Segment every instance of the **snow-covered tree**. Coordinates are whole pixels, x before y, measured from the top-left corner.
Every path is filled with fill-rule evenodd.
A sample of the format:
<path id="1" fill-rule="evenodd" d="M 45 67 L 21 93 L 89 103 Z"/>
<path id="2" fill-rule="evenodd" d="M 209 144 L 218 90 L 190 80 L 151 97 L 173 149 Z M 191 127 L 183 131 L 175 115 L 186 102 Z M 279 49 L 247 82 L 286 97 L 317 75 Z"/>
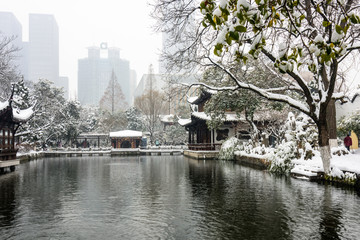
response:
<path id="1" fill-rule="evenodd" d="M 79 129 L 81 133 L 86 133 L 96 131 L 96 129 L 99 119 L 99 109 L 96 107 L 82 106 L 80 112 L 80 125 Z"/>
<path id="2" fill-rule="evenodd" d="M 127 122 L 126 113 L 124 112 L 116 112 L 113 114 L 107 111 L 101 111 L 97 125 L 96 131 L 99 132 L 104 133 L 108 133 L 112 131 L 116 131 L 125 130 L 127 126 Z"/>
<path id="3" fill-rule="evenodd" d="M 81 123 L 80 114 L 81 110 L 80 103 L 77 101 L 68 101 L 62 110 L 62 114 L 59 117 L 63 123 L 63 130 L 61 134 L 60 133 L 59 138 L 65 140 L 65 144 L 69 144 L 70 146 L 72 145 L 72 141 L 76 139 L 79 134 L 81 133 L 80 130 Z"/>
<path id="4" fill-rule="evenodd" d="M 142 131 L 144 127 L 143 119 L 141 113 L 141 111 L 135 107 L 132 107 L 126 110 L 126 116 L 128 124 L 127 125 L 127 129 L 132 130 L 138 131 Z"/>
<path id="5" fill-rule="evenodd" d="M 31 100 L 30 91 L 28 87 L 26 86 L 23 78 L 21 78 L 20 81 L 17 82 L 13 84 L 13 107 L 19 108 L 20 109 L 24 109 L 29 107 L 33 104 Z"/>
<path id="6" fill-rule="evenodd" d="M 188 135 L 184 127 L 178 124 L 174 124 L 166 128 L 166 130 L 163 134 L 163 137 L 167 143 L 175 145 L 180 144 L 186 143 L 188 139 Z"/>
<path id="7" fill-rule="evenodd" d="M 63 96 L 63 89 L 55 87 L 51 81 L 44 79 L 40 79 L 37 83 L 34 84 L 34 88 L 31 93 L 32 102 L 36 102 L 34 109 L 35 111 L 33 116 L 26 124 L 22 125 L 20 130 L 17 135 L 22 137 L 24 141 L 31 144 L 35 144 L 39 146 L 44 146 L 48 144 L 55 144 L 61 140 L 69 140 L 77 135 L 77 130 L 79 115 L 79 103 L 73 102 L 66 102 Z"/>
<path id="8" fill-rule="evenodd" d="M 135 99 L 134 103 L 135 107 L 139 109 L 142 113 L 144 117 L 144 121 L 143 121 L 145 128 L 150 134 L 150 141 L 153 142 L 155 137 L 154 135 L 156 131 L 160 130 L 160 114 L 164 114 L 166 111 L 165 106 L 166 108 L 166 102 L 164 101 L 164 97 L 161 92 L 154 89 L 153 84 L 154 77 L 153 74 L 153 68 L 151 64 L 149 67 L 149 76 L 148 89 L 140 96 Z"/>
<path id="9" fill-rule="evenodd" d="M 226 90 L 247 89 L 269 100 L 285 103 L 309 116 L 315 122 L 319 134 L 318 140 L 324 168 L 326 175 L 330 170 L 330 162 L 329 131 L 336 127 L 328 125 L 335 122 L 334 115 L 334 101 L 343 97 L 343 93 L 334 93 L 339 71 L 339 67 L 352 52 L 360 48 L 360 28 L 359 5 L 358 1 L 348 0 L 336 0 L 320 1 L 304 0 L 300 1 L 242 0 L 202 0 L 199 7 L 202 17 L 190 40 L 194 42 L 181 49 L 174 56 L 189 56 L 191 51 L 196 51 L 191 46 L 200 47 L 195 53 L 201 55 L 196 61 L 202 65 L 211 65 L 216 66 L 230 76 L 232 83 Z M 231 72 L 228 66 L 235 61 L 247 62 L 249 58 L 260 58 L 272 63 L 278 71 L 274 72 L 287 86 L 281 87 L 262 88 L 255 83 L 251 84 L 244 82 Z M 190 17 L 198 9 L 193 3 L 198 1 L 187 0 L 175 1 L 159 0 L 156 8 L 160 13 L 160 20 L 166 21 L 164 31 L 171 32 L 172 27 L 176 33 L 172 39 L 180 38 L 188 22 L 195 22 L 199 19 L 197 15 Z M 311 76 L 310 82 L 303 77 L 302 72 L 308 72 Z"/>
<path id="10" fill-rule="evenodd" d="M 227 111 L 231 111 L 236 113 L 240 116 L 244 116 L 249 125 L 252 130 L 252 140 L 259 139 L 259 132 L 254 122 L 254 114 L 259 113 L 283 110 L 284 106 L 278 103 L 265 101 L 265 98 L 259 96 L 251 91 L 243 89 L 237 89 L 239 90 L 219 91 L 212 95 L 212 96 L 205 106 L 205 112 L 212 117 L 208 124 L 212 128 L 216 128 L 221 125 Z M 281 83 L 277 82 L 277 76 L 261 64 L 259 64 L 255 61 L 252 61 L 251 64 L 246 65 L 236 64 L 232 69 L 232 73 L 245 82 L 249 83 L 258 82 L 263 87 L 277 86 L 280 87 Z M 203 82 L 208 85 L 219 87 L 231 85 L 231 81 L 224 72 L 220 72 L 215 68 L 209 68 L 204 74 Z"/>
<path id="11" fill-rule="evenodd" d="M 100 109 L 105 110 L 113 114 L 120 111 L 124 111 L 128 108 L 128 104 L 126 101 L 120 85 L 117 80 L 117 78 L 113 70 L 108 85 L 100 101 Z"/>

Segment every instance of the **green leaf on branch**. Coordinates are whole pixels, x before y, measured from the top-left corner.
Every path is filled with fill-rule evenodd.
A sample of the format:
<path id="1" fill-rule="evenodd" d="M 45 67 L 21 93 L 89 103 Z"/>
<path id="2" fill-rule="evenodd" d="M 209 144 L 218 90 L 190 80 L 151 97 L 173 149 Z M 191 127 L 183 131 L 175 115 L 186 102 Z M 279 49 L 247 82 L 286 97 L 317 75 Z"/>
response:
<path id="1" fill-rule="evenodd" d="M 247 28 L 243 26 L 239 25 L 240 26 L 236 26 L 235 29 L 237 32 L 246 32 L 247 30 Z"/>
<path id="2" fill-rule="evenodd" d="M 360 17 L 354 14 L 353 13 L 350 17 L 350 19 L 351 23 L 355 24 L 359 24 L 360 22 Z"/>
<path id="3" fill-rule="evenodd" d="M 232 38 L 232 40 L 238 41 L 239 40 L 239 36 L 238 32 L 231 32 L 229 33 L 231 38 Z"/>
<path id="4" fill-rule="evenodd" d="M 342 27 L 340 25 L 336 25 L 335 28 L 336 32 L 339 34 L 341 34 L 343 31 Z"/>
<path id="5" fill-rule="evenodd" d="M 331 25 L 332 24 L 328 21 L 323 21 L 322 25 L 325 27 L 327 27 Z"/>

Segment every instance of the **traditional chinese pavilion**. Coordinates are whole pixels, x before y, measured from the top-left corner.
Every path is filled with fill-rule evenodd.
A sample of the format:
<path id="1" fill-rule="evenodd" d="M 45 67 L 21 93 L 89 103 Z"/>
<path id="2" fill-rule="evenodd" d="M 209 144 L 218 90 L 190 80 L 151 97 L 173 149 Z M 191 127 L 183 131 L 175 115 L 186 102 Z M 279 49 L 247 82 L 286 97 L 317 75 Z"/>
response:
<path id="1" fill-rule="evenodd" d="M 188 101 L 190 104 L 194 106 L 193 109 L 194 110 L 191 114 L 191 119 L 180 119 L 179 124 L 185 127 L 189 134 L 188 139 L 188 144 L 189 150 L 219 150 L 221 145 L 222 141 L 231 136 L 235 136 L 236 132 L 236 127 L 239 120 L 236 114 L 232 113 L 226 113 L 223 125 L 218 129 L 209 129 L 206 123 L 206 121 L 211 119 L 204 111 L 205 103 L 211 98 L 212 92 L 202 89 L 199 96 L 189 98 Z"/>
<path id="2" fill-rule="evenodd" d="M 189 150 L 201 151 L 203 150 L 208 151 L 219 150 L 223 141 L 230 137 L 234 136 L 242 140 L 246 140 L 250 139 L 250 126 L 244 117 L 235 113 L 230 111 L 226 112 L 221 126 L 217 129 L 210 129 L 207 125 L 206 121 L 211 120 L 211 116 L 207 115 L 204 111 L 205 103 L 217 92 L 204 89 L 201 89 L 199 96 L 192 97 L 188 98 L 188 101 L 192 106 L 193 111 L 190 119 L 180 119 L 179 124 L 185 127 L 189 134 L 188 139 L 188 144 Z M 274 116 L 264 116 L 267 114 L 263 113 L 256 116 L 255 124 L 259 130 L 265 128 L 269 121 Z"/>
<path id="3" fill-rule="evenodd" d="M 4 167 L 10 167 L 11 171 L 15 169 L 16 162 L 10 163 L 10 160 L 16 159 L 16 154 L 18 149 L 16 149 L 15 144 L 15 134 L 20 125 L 28 120 L 32 116 L 33 112 L 32 107 L 27 109 L 23 110 L 16 109 L 12 107 L 12 99 L 4 102 L 0 102 L 0 169 L 2 172 Z"/>
<path id="4" fill-rule="evenodd" d="M 111 142 L 113 148 L 139 148 L 140 146 L 141 141 L 143 133 L 139 131 L 128 130 L 124 130 L 122 131 L 114 132 L 110 132 L 110 136 Z"/>

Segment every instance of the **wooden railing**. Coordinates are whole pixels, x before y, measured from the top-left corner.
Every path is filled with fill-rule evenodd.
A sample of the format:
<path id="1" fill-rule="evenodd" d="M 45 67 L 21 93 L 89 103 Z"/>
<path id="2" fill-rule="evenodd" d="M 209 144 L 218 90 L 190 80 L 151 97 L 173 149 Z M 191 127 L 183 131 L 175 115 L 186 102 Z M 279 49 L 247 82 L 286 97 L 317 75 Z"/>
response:
<path id="1" fill-rule="evenodd" d="M 199 143 L 197 144 L 188 144 L 188 148 L 189 150 L 198 151 L 211 151 L 220 150 L 221 144 L 222 143 L 218 144 L 203 143 Z"/>
<path id="2" fill-rule="evenodd" d="M 16 159 L 16 154 L 18 150 L 19 149 L 0 149 L 0 161 L 2 161 Z"/>

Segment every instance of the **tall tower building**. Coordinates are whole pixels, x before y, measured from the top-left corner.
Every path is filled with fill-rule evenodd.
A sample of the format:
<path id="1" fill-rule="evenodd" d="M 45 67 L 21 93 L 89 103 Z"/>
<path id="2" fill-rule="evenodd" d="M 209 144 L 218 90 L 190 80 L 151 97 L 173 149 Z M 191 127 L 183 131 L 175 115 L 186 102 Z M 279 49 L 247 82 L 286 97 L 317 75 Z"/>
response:
<path id="1" fill-rule="evenodd" d="M 53 15 L 43 14 L 30 14 L 29 17 L 29 70 L 29 80 L 36 81 L 40 78 L 45 78 L 55 83 L 55 85 L 58 85 L 59 77 L 59 31 L 57 23 Z"/>
<path id="2" fill-rule="evenodd" d="M 88 58 L 78 59 L 78 100 L 83 104 L 98 106 L 100 101 L 111 78 L 112 70 L 114 72 L 124 94 L 128 104 L 132 104 L 132 94 L 130 80 L 130 72 L 129 61 L 120 58 L 120 49 L 116 48 L 107 48 L 105 44 L 102 44 L 102 48 L 96 47 L 88 47 Z M 105 58 L 101 57 L 100 51 L 107 51 L 107 57 Z"/>

